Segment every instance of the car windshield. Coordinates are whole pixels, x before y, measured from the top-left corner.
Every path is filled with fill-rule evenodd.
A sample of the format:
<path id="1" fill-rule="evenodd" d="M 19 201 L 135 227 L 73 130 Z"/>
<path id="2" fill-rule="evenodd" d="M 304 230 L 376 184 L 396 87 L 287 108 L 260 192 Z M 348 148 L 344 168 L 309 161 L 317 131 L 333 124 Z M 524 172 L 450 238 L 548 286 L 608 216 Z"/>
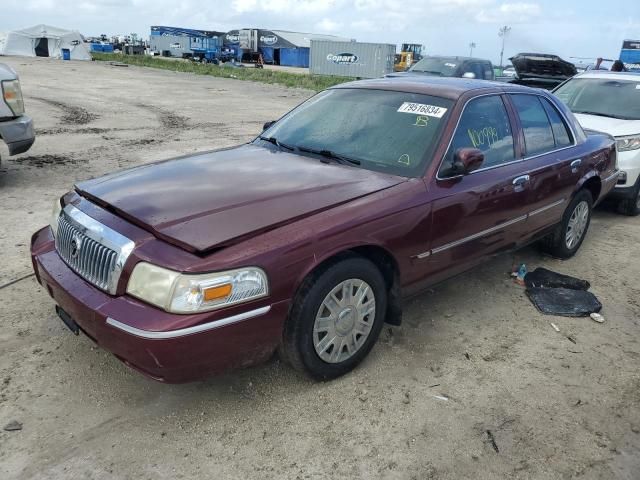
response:
<path id="1" fill-rule="evenodd" d="M 454 58 L 441 58 L 427 57 L 422 59 L 410 68 L 410 71 L 424 73 L 430 73 L 430 74 L 448 77 L 455 75 L 456 70 L 460 63 L 461 62 Z"/>
<path id="2" fill-rule="evenodd" d="M 347 164 L 355 168 L 364 168 L 409 177 L 421 176 L 437 142 L 443 125 L 453 102 L 443 98 L 413 93 L 368 89 L 339 88 L 324 91 L 313 97 L 292 111 L 260 135 L 256 142 L 269 142 L 287 151 L 318 157 L 322 160 Z"/>
<path id="3" fill-rule="evenodd" d="M 569 80 L 553 92 L 575 113 L 581 113 L 630 120 L 640 120 L 640 81 L 594 78 L 577 78 Z"/>

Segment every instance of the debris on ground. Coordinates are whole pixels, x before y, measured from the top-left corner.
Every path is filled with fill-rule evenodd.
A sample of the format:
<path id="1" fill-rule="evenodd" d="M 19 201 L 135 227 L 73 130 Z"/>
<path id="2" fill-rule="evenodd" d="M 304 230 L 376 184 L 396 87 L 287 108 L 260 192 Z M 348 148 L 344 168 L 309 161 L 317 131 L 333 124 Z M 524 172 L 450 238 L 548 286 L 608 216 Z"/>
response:
<path id="1" fill-rule="evenodd" d="M 14 420 L 5 425 L 3 430 L 8 431 L 18 431 L 22 430 L 23 424 L 17 421 L 18 420 Z"/>
<path id="2" fill-rule="evenodd" d="M 550 322 L 550 324 L 552 327 L 556 332 L 560 332 L 559 326 L 558 328 L 554 323 Z"/>
<path id="3" fill-rule="evenodd" d="M 499 449 L 494 436 L 491 430 L 486 430 L 486 432 L 489 442 L 496 453 L 499 453 Z"/>
<path id="4" fill-rule="evenodd" d="M 525 284 L 525 278 L 527 274 L 527 268 L 525 263 L 519 265 L 519 267 L 512 272 L 511 276 L 514 277 L 514 282 L 518 284 L 519 285 L 524 286 Z"/>
<path id="5" fill-rule="evenodd" d="M 444 401 L 448 401 L 449 399 L 449 398 L 443 395 L 433 395 L 434 398 Z"/>
<path id="6" fill-rule="evenodd" d="M 578 290 L 587 290 L 591 287 L 588 281 L 555 272 L 542 267 L 538 267 L 533 271 L 526 274 L 524 278 L 525 284 L 528 288 L 564 288 Z"/>
<path id="7" fill-rule="evenodd" d="M 603 323 L 605 322 L 605 318 L 600 314 L 595 312 L 593 312 L 590 314 L 590 318 L 596 322 L 599 323 Z"/>
<path id="8" fill-rule="evenodd" d="M 587 316 L 594 312 L 598 312 L 602 309 L 602 305 L 592 293 L 587 291 L 564 288 L 527 288 L 526 293 L 529 298 L 536 307 L 541 313 L 554 315 L 574 317 L 580 317 Z"/>
<path id="9" fill-rule="evenodd" d="M 602 305 L 592 293 L 587 291 L 591 287 L 588 281 L 565 275 L 543 268 L 536 268 L 535 270 L 526 274 L 524 280 L 527 296 L 541 313 L 555 315 L 574 317 L 580 317 L 587 316 L 602 309 Z"/>

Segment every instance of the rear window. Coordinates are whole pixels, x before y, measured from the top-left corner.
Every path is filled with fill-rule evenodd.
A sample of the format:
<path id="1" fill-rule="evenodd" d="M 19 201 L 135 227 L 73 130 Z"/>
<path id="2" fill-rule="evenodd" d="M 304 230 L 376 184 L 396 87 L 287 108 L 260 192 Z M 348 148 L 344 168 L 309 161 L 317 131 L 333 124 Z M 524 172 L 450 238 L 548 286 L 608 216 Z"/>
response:
<path id="1" fill-rule="evenodd" d="M 555 149 L 555 143 L 553 133 L 549 119 L 545 110 L 537 95 L 529 95 L 513 94 L 511 97 L 516 108 L 524 134 L 525 140 L 526 154 L 529 156 L 543 153 Z"/>
<path id="2" fill-rule="evenodd" d="M 462 62 L 455 58 L 440 58 L 426 57 L 416 63 L 410 70 L 411 71 L 422 73 L 427 73 L 438 76 L 444 76 L 446 77 L 455 76 L 458 68 Z"/>
<path id="3" fill-rule="evenodd" d="M 540 98 L 551 123 L 553 133 L 556 147 L 564 147 L 572 144 L 571 132 L 554 106 L 546 99 Z"/>
<path id="4" fill-rule="evenodd" d="M 640 120 L 640 82 L 628 80 L 591 78 L 573 78 L 554 91 L 555 95 L 566 104 L 573 113 L 580 113 L 629 120 Z"/>

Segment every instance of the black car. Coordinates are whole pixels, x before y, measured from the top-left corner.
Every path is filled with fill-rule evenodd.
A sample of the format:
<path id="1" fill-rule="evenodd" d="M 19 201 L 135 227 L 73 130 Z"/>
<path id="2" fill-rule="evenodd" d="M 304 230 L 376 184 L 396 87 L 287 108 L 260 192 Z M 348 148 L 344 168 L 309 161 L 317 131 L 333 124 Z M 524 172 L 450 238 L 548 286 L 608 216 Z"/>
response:
<path id="1" fill-rule="evenodd" d="M 498 77 L 497 80 L 537 88 L 543 88 L 548 90 L 552 90 L 566 80 L 577 74 L 577 70 L 574 64 L 566 61 L 555 55 L 532 53 L 520 53 L 510 59 L 516 72 L 516 77 Z"/>
<path id="2" fill-rule="evenodd" d="M 492 63 L 488 60 L 470 57 L 450 56 L 425 56 L 411 67 L 407 72 L 399 72 L 386 75 L 388 77 L 392 77 L 412 75 L 421 75 L 445 77 L 459 77 L 490 80 L 495 80 L 493 67 Z"/>

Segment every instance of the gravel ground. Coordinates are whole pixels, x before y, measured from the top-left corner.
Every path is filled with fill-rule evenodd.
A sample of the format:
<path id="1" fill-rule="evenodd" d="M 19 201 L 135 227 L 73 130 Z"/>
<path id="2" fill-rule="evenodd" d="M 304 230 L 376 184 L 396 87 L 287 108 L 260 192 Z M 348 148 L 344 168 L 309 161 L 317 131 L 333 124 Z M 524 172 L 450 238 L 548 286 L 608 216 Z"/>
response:
<path id="1" fill-rule="evenodd" d="M 265 365 L 194 384 L 165 386 L 142 377 L 83 337 L 73 337 L 55 315 L 51 300 L 31 276 L 0 290 L 0 428 L 17 420 L 22 430 L 0 430 L 0 479 L 27 478 L 279 478 L 488 479 L 640 478 L 640 281 L 640 219 L 619 216 L 611 209 L 599 208 L 580 254 L 566 262 L 543 257 L 533 247 L 500 257 L 409 302 L 402 327 L 387 327 L 368 359 L 350 375 L 328 383 L 316 383 L 298 375 L 274 358 Z M 52 200 L 67 191 L 73 182 L 122 168 L 182 154 L 241 143 L 252 138 L 264 122 L 279 116 L 312 93 L 239 81 L 104 64 L 4 57 L 21 75 L 27 111 L 35 119 L 38 137 L 31 151 L 9 159 L 5 145 L 0 146 L 1 258 L 0 287 L 31 272 L 28 250 L 30 233 L 48 222 Z M 604 325 L 588 319 L 551 317 L 540 315 L 507 274 L 515 263 L 525 262 L 532 269 L 539 265 L 589 280 L 603 305 Z"/>

